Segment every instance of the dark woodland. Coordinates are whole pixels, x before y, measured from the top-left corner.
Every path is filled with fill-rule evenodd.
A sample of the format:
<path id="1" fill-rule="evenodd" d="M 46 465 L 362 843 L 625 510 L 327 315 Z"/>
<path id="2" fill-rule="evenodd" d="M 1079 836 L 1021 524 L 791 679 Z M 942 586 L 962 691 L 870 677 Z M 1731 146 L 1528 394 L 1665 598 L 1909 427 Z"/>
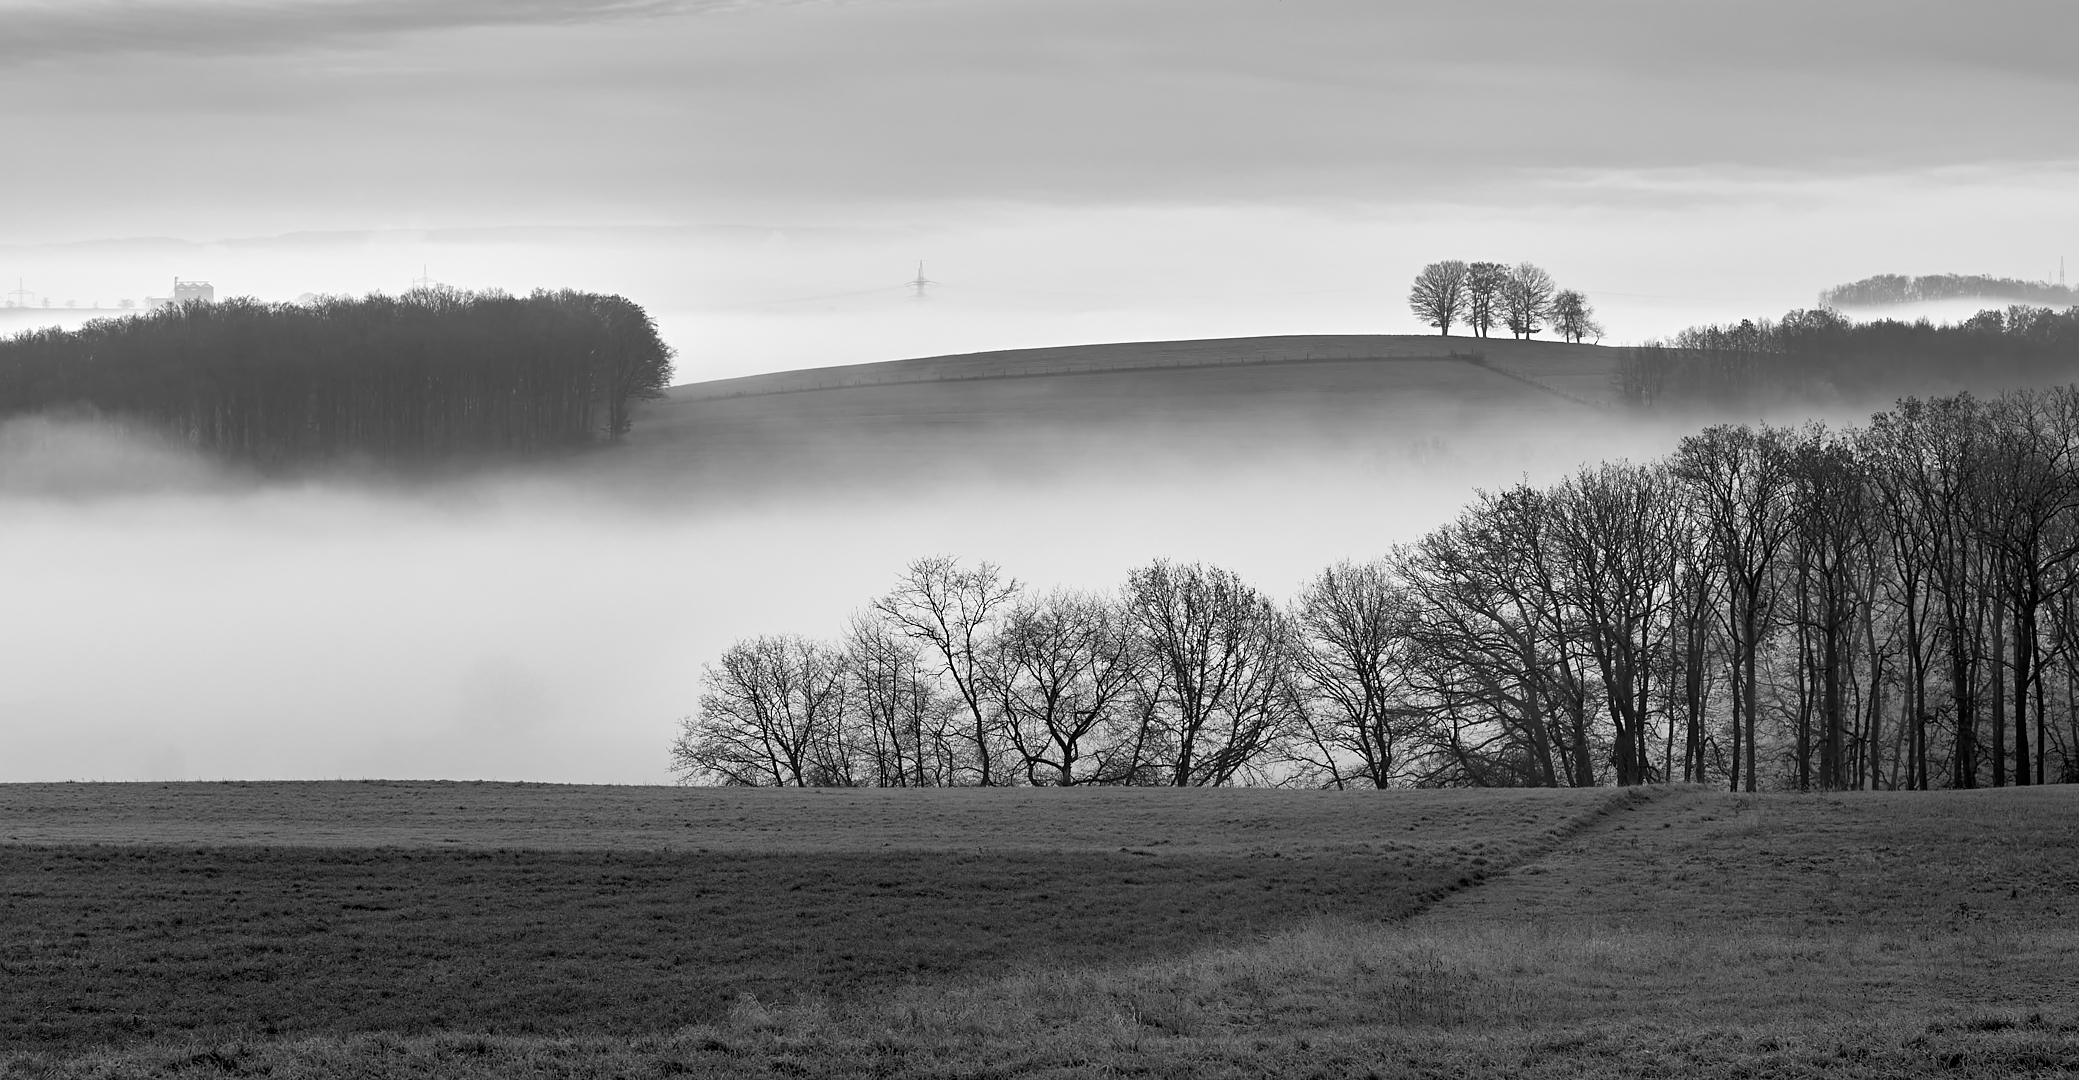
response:
<path id="1" fill-rule="evenodd" d="M 187 302 L 120 319 L 95 320 L 75 331 L 37 329 L 0 341 L 0 418 L 43 412 L 75 412 L 143 423 L 197 449 L 264 464 L 286 464 L 355 455 L 390 461 L 425 460 L 460 454 L 532 453 L 618 439 L 629 430 L 632 403 L 660 396 L 671 375 L 671 353 L 643 308 L 623 298 L 567 290 L 519 296 L 423 288 L 400 296 L 328 297 L 309 303 Z"/>
<path id="2" fill-rule="evenodd" d="M 1688 328 L 1669 340 L 1621 350 L 1616 378 L 1622 399 L 1641 407 L 1732 407 L 1791 402 L 1888 400 L 1898 395 L 1947 393 L 1970 386 L 2043 385 L 2066 381 L 2079 374 L 2079 306 L 2060 311 L 2016 304 L 2001 310 L 1987 309 L 1957 324 L 1893 320 L 1853 321 L 1828 308 L 1794 311 L 1780 319 Z"/>
<path id="3" fill-rule="evenodd" d="M 2079 386 L 1902 401 L 1860 428 L 1715 426 L 1686 438 L 1665 461 L 1589 465 L 1559 485 L 1484 492 L 1450 524 L 1378 560 L 1327 567 L 1282 604 L 1220 567 L 1154 562 L 1111 593 L 1045 592 L 944 556 L 917 561 L 834 642 L 773 635 L 741 640 L 705 671 L 705 693 L 672 750 L 687 782 L 816 786 L 1070 785 L 1545 786 L 1703 782 L 1737 791 L 1964 788 L 2079 781 Z"/>

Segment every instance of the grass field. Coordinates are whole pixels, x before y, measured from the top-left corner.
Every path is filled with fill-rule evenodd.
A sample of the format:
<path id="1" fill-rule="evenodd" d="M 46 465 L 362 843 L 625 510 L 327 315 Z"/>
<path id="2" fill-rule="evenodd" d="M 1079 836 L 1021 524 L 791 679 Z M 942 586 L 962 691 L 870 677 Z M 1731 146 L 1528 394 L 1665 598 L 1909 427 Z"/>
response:
<path id="1" fill-rule="evenodd" d="M 643 407 L 629 445 L 639 458 L 717 473 L 755 468 L 761 476 L 819 470 L 859 474 L 932 472 L 952 463 L 1008 462 L 1021 471 L 1168 454 L 1227 455 L 1243 461 L 1269 452 L 1340 456 L 1368 454 L 1395 460 L 1470 449 L 1526 460 L 1608 434 L 1612 413 L 1612 350 L 1550 342 L 1417 337 L 1314 336 L 1115 344 L 927 358 L 779 373 L 672 388 L 670 399 Z"/>
<path id="2" fill-rule="evenodd" d="M 58 785 L 0 788 L 4 905 L 4 1070 L 23 1075 L 600 1076 L 2057 1076 L 2079 1066 L 2079 789 L 1755 797 L 1709 792 L 789 792 L 330 784 L 324 785 Z"/>
<path id="3" fill-rule="evenodd" d="M 787 371 L 676 386 L 674 399 L 690 400 L 908 383 L 1065 376 L 1145 370 L 1272 366 L 1296 374 L 1300 381 L 1314 376 L 1302 366 L 1377 366 L 1387 361 L 1488 360 L 1599 401 L 1609 399 L 1613 351 L 1552 341 L 1399 335 L 1289 335 L 1285 336 L 1111 343 L 950 355 Z"/>

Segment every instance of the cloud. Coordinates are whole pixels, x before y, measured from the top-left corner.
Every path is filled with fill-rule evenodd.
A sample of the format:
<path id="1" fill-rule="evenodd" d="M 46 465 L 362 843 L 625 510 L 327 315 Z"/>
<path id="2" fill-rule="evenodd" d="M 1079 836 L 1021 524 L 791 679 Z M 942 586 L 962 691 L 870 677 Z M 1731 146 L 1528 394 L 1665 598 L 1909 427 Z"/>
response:
<path id="1" fill-rule="evenodd" d="M 16 63 L 100 54 L 161 53 L 217 56 L 371 45 L 394 36 L 418 32 L 504 26 L 573 25 L 756 6 L 759 0 L 329 0 L 36 0 L 30 3 L 0 6 L 6 32 L 0 39 L 0 63 Z"/>
<path id="2" fill-rule="evenodd" d="M 383 0 L 173 7 L 89 2 L 9 24 L 0 57 L 87 50 L 64 64 L 0 65 L 0 122 L 19 146 L 64 145 L 12 179 L 0 240 L 521 224 L 734 221 L 931 222 L 964 205 L 1401 205 L 1450 199 L 1505 206 L 1557 196 L 1548 178 L 1691 171 L 1852 179 L 1961 167 L 2069 163 L 2064 131 L 2075 70 L 2058 51 L 2077 18 L 2068 2 L 2009 0 L 1965 8 L 1919 1 L 1668 5 L 1630 0 L 1418 6 L 1353 0 L 939 0 L 807 3 L 702 0 L 460 0 L 445 5 Z M 1685 194 L 1566 182 L 1562 200 L 1658 206 Z"/>

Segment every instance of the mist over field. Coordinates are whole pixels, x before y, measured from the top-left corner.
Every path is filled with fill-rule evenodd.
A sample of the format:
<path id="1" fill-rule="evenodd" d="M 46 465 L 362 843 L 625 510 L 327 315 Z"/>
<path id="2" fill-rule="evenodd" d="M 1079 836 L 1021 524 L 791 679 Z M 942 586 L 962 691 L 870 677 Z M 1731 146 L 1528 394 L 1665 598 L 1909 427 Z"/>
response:
<path id="1" fill-rule="evenodd" d="M 1326 443 L 1295 419 L 1247 438 L 1073 433 L 1051 458 L 1034 454 L 1032 439 L 969 442 L 958 455 L 917 443 L 892 462 L 844 470 L 845 447 L 816 447 L 820 468 L 793 461 L 702 470 L 640 443 L 561 463 L 410 483 L 346 474 L 268 481 L 105 426 L 36 420 L 0 427 L 0 560 L 21 569 L 1 610 L 0 780 L 444 777 L 665 783 L 673 722 L 697 706 L 699 669 L 737 637 L 778 631 L 832 636 L 912 558 L 943 552 L 993 561 L 1034 584 L 1109 589 L 1154 557 L 1215 561 L 1282 597 L 1323 564 L 1378 555 L 1449 518 L 1477 486 L 1554 478 L 1586 457 L 1657 454 L 1673 444 L 1670 431 L 1600 424 L 1571 438 L 1528 441 L 1474 429 L 1383 432 L 1368 441 Z"/>

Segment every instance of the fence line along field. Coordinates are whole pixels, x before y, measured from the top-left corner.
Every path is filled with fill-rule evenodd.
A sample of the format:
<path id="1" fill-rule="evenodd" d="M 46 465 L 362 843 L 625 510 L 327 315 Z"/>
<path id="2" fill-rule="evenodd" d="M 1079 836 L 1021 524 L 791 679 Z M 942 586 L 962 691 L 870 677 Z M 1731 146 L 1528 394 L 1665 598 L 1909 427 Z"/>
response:
<path id="1" fill-rule="evenodd" d="M 343 783 L 0 787 L 0 964 L 0 1075 L 595 1076 L 2055 1076 L 2079 1065 L 2079 801 L 2070 787 L 1955 792 L 1737 795 L 1691 787 L 1547 791 L 763 791 Z"/>

